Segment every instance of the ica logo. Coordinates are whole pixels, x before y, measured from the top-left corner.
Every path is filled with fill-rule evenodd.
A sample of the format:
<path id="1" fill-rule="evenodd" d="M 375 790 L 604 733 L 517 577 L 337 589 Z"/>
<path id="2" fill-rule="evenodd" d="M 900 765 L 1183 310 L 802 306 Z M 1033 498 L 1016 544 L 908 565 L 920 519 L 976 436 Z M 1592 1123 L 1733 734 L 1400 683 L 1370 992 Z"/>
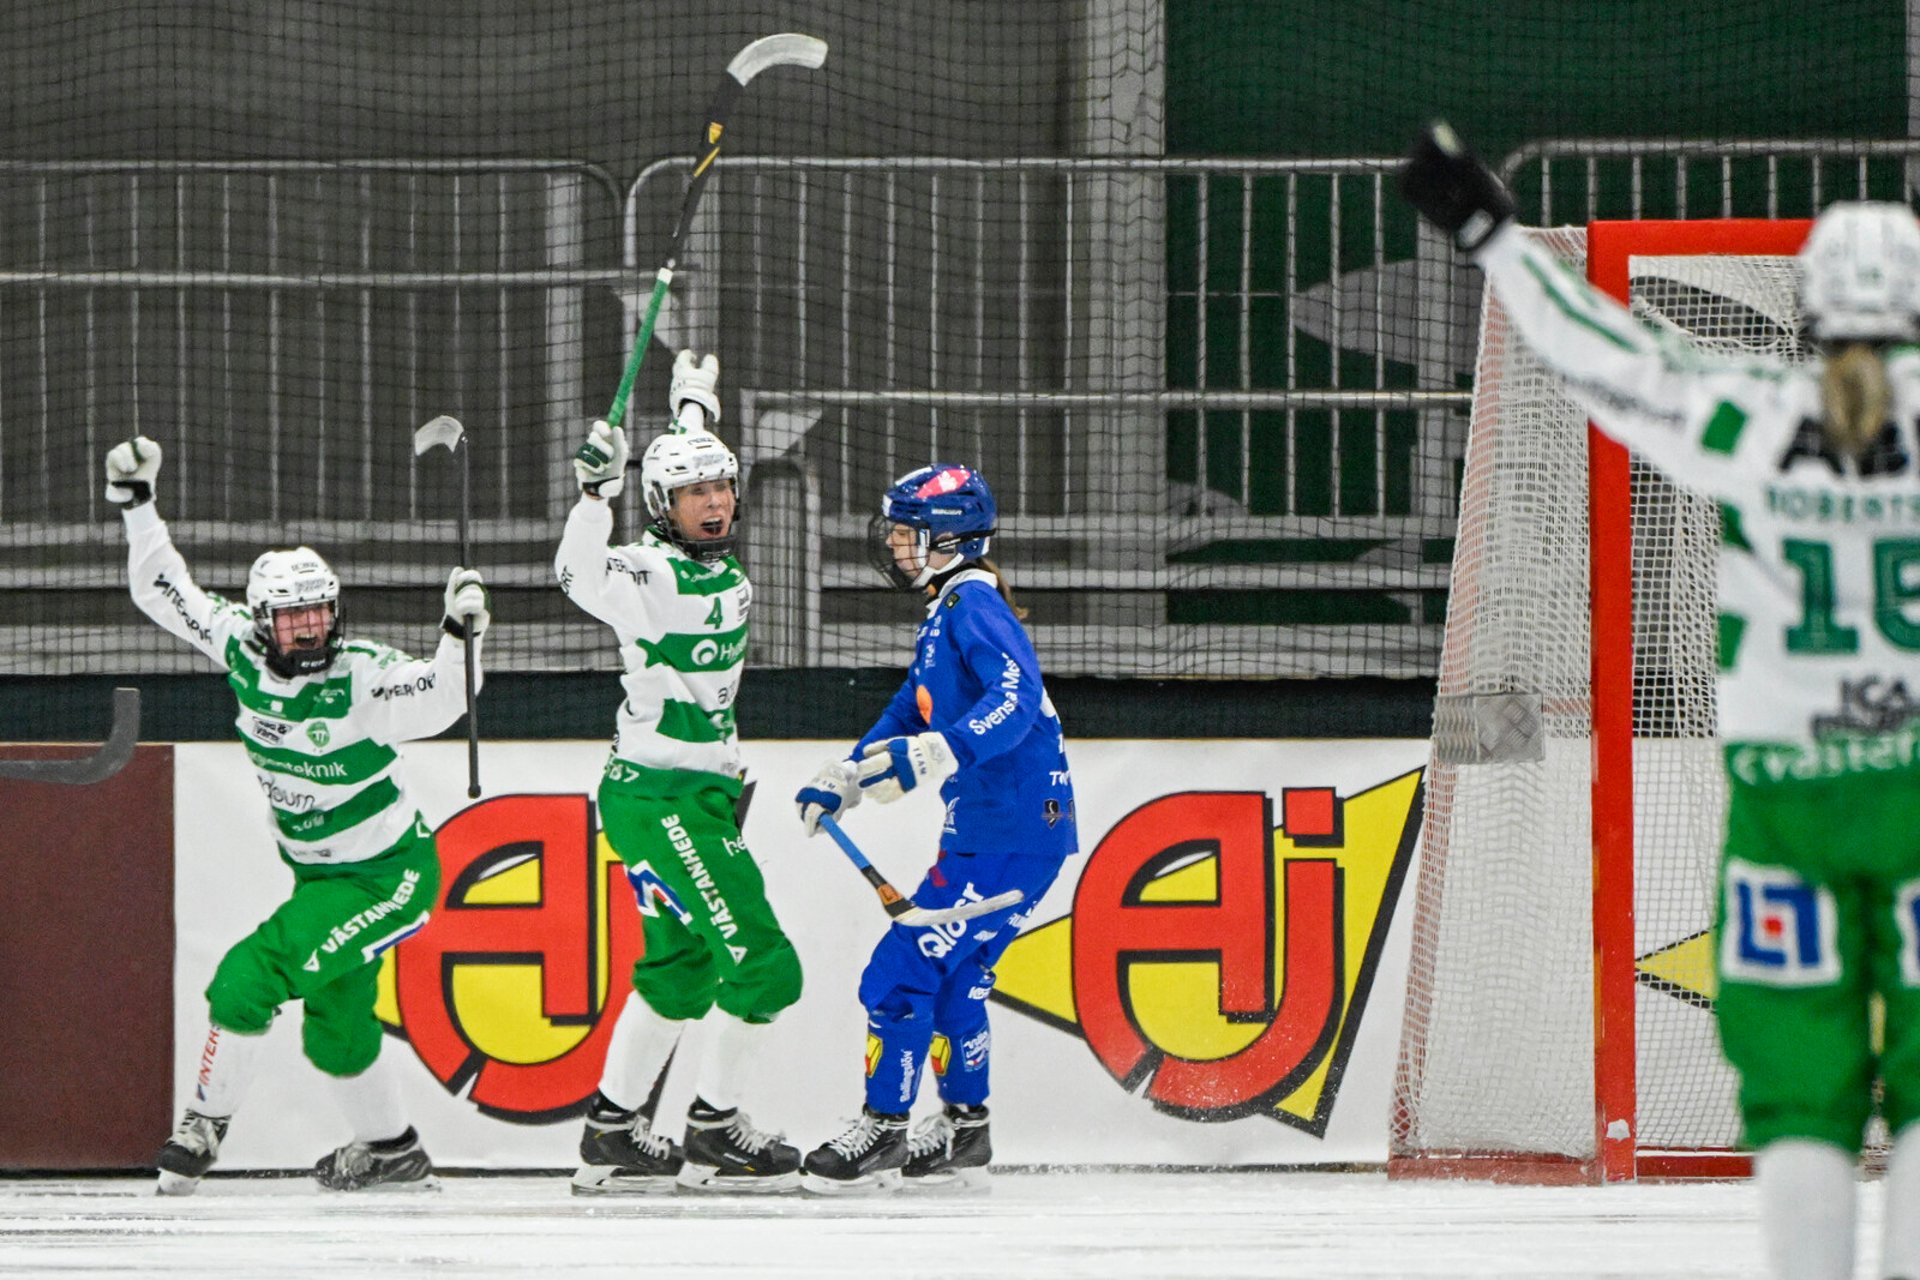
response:
<path id="1" fill-rule="evenodd" d="M 994 999 L 1081 1039 L 1118 1087 L 1143 1096 L 1162 1112 L 1201 1122 L 1264 1115 L 1316 1136 L 1324 1134 L 1411 859 L 1419 826 L 1422 774 L 1417 770 L 1348 797 L 1326 787 L 1285 788 L 1276 798 L 1261 792 L 1194 791 L 1163 795 L 1138 807 L 1113 826 L 1088 856 L 1068 916 L 1027 930 L 1000 960 Z"/>

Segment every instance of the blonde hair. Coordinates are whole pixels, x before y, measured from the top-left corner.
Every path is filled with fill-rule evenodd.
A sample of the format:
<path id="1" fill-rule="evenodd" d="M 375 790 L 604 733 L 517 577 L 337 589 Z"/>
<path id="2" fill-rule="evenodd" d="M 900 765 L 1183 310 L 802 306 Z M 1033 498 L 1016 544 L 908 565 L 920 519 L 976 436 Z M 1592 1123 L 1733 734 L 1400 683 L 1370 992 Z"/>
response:
<path id="1" fill-rule="evenodd" d="M 990 559 L 981 556 L 975 563 L 996 576 L 999 593 L 1017 618 L 1023 621 L 1027 618 L 1029 611 L 1017 602 L 1010 582 L 1005 572 Z"/>
<path id="2" fill-rule="evenodd" d="M 1823 431 L 1828 444 L 1844 455 L 1858 458 L 1878 437 L 1891 409 L 1892 391 L 1879 351 L 1873 344 L 1857 341 L 1845 343 L 1825 360 L 1822 373 Z"/>

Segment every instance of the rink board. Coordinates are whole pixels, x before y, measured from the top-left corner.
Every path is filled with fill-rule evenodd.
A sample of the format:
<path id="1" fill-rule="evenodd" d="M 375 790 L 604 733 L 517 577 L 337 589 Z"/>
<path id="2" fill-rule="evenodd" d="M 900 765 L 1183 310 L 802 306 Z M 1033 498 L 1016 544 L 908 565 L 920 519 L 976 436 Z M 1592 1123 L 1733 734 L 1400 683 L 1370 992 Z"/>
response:
<path id="1" fill-rule="evenodd" d="M 1082 854 L 1070 860 L 1001 963 L 992 1019 L 995 1157 L 1009 1164 L 1271 1165 L 1383 1161 L 1406 963 L 1425 741 L 1112 741 L 1070 744 Z M 404 767 L 428 821 L 440 830 L 449 903 L 387 962 L 381 1008 L 409 1114 L 443 1167 L 546 1169 L 573 1164 L 578 1105 L 592 1090 L 638 934 L 632 892 L 593 824 L 592 792 L 607 754 L 604 743 L 487 743 L 483 754 L 484 798 L 468 801 L 463 742 L 411 745 Z M 763 1054 L 747 1074 L 748 1110 L 806 1147 L 836 1134 L 860 1106 L 865 1034 L 855 984 L 886 920 L 871 890 L 826 839 L 806 840 L 790 797 L 842 743 L 758 742 L 745 748 L 756 796 L 744 833 L 807 973 L 804 996 L 766 1032 Z M 268 810 L 238 744 L 181 744 L 175 755 L 176 919 L 174 1093 L 186 1105 L 205 1029 L 204 989 L 222 953 L 285 899 L 291 877 L 272 851 Z M 221 1159 L 225 1168 L 300 1168 L 347 1136 L 318 1075 L 300 1056 L 297 1005 L 278 1020 Z M 909 892 L 933 856 L 942 816 L 937 797 L 913 797 L 892 806 L 862 805 L 846 825 L 888 877 Z M 685 1064 L 672 1072 L 661 1114 L 677 1117 L 694 1087 Z"/>

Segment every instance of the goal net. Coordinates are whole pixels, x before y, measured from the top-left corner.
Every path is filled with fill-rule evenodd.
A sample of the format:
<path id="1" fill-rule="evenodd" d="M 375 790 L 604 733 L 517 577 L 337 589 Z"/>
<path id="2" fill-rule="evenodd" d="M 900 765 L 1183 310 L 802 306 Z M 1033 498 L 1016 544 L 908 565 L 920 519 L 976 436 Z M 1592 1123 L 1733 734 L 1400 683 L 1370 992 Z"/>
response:
<path id="1" fill-rule="evenodd" d="M 1563 1182 L 1742 1171 L 1734 1077 L 1715 1040 L 1711 926 L 1724 793 L 1715 730 L 1717 507 L 1683 492 L 1596 432 L 1512 330 L 1497 298 L 1486 296 L 1436 710 L 1409 985 L 1391 1134 L 1393 1173 Z M 1805 232 L 1805 221 L 1604 222 L 1528 233 L 1629 304 L 1645 323 L 1683 332 L 1705 348 L 1800 358 L 1792 254 Z"/>

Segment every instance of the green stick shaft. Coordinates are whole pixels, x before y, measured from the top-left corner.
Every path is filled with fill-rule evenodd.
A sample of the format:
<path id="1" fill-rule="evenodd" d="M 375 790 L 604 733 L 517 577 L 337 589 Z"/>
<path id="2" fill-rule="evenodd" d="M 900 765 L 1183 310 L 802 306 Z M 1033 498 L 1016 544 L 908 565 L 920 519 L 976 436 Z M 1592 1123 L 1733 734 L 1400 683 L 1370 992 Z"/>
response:
<path id="1" fill-rule="evenodd" d="M 622 425 L 639 370 L 669 288 L 673 273 L 671 266 L 662 266 L 656 275 L 656 282 L 617 390 L 606 419 L 610 426 L 617 428 Z"/>

